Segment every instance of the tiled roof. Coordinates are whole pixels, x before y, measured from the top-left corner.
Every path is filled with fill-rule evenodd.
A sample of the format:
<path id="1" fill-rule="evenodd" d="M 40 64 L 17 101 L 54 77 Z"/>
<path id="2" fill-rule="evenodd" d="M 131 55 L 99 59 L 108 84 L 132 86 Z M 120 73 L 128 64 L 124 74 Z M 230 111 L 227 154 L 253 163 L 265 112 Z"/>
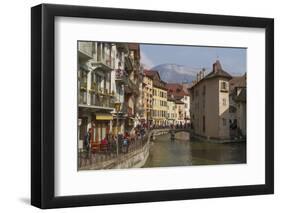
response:
<path id="1" fill-rule="evenodd" d="M 165 86 L 166 84 L 166 82 L 162 81 L 159 74 L 157 70 L 144 70 L 144 75 L 152 79 L 153 81 L 153 86 L 164 90 L 167 90 Z M 157 77 L 157 78 L 154 77 L 158 76 Z"/>
<path id="2" fill-rule="evenodd" d="M 217 61 L 213 64 L 213 68 L 212 72 L 211 72 L 207 75 L 206 75 L 204 79 L 207 79 L 215 77 L 223 77 L 231 79 L 233 77 L 230 74 L 223 70 L 219 61 L 220 60 L 215 60 Z"/>
<path id="3" fill-rule="evenodd" d="M 176 83 L 167 83 L 166 86 L 167 89 L 169 94 L 173 95 L 175 97 L 181 97 L 190 95 L 188 93 L 184 91 L 183 85 Z"/>
<path id="4" fill-rule="evenodd" d="M 129 43 L 128 45 L 129 49 L 134 50 L 138 50 L 139 48 L 139 44 L 137 43 Z"/>
<path id="5" fill-rule="evenodd" d="M 235 87 L 246 87 L 246 74 L 242 75 L 244 76 L 236 76 L 232 78 L 229 82 L 231 92 Z"/>
<path id="6" fill-rule="evenodd" d="M 148 77 L 154 77 L 155 75 L 159 75 L 158 71 L 154 70 L 144 70 L 143 73 L 144 71 L 144 75 L 146 75 Z"/>
<path id="7" fill-rule="evenodd" d="M 229 80 L 233 78 L 232 77 L 230 74 L 223 70 L 219 60 L 215 60 L 217 61 L 213 64 L 213 68 L 212 71 L 200 80 L 194 83 L 193 84 L 190 88 L 191 89 L 195 88 L 193 87 L 195 86 L 199 83 L 205 80 L 211 79 L 217 77 L 223 77 L 229 79 Z"/>

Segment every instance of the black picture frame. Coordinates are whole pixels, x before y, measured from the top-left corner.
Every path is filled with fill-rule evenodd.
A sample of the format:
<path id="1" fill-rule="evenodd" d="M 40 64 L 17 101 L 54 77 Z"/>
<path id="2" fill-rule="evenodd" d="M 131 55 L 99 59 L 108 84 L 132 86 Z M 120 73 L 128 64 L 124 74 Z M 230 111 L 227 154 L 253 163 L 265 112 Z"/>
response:
<path id="1" fill-rule="evenodd" d="M 43 209 L 50 208 L 70 207 L 114 204 L 148 202 L 205 198 L 216 198 L 220 197 L 270 194 L 274 193 L 274 20 L 269 18 L 246 17 L 200 14 L 157 11 L 123 9 L 119 9 L 96 7 L 43 4 L 31 8 L 31 204 Z M 266 118 L 265 139 L 265 184 L 260 185 L 230 186 L 209 188 L 185 189 L 121 193 L 65 196 L 56 197 L 54 194 L 55 184 L 54 180 L 55 174 L 54 168 L 55 164 L 54 157 L 55 110 L 54 59 L 54 52 L 55 48 L 54 39 L 54 28 L 55 18 L 60 16 L 67 17 L 94 18 L 107 19 L 170 23 L 195 24 L 206 25 L 229 26 L 260 28 L 264 28 L 266 33 L 265 64 L 266 77 L 265 80 L 266 108 L 265 112 Z"/>

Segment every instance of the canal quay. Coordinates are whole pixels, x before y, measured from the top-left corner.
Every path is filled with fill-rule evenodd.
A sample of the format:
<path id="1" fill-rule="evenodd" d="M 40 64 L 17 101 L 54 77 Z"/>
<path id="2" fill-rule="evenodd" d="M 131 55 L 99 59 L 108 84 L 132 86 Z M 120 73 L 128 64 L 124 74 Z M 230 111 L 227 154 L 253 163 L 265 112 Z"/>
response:
<path id="1" fill-rule="evenodd" d="M 78 65 L 77 86 L 78 91 L 77 142 L 77 164 L 78 171 L 85 170 L 142 168 L 159 167 L 203 165 L 236 164 L 246 163 L 246 146 L 247 130 L 246 126 L 247 110 L 247 82 L 246 49 L 185 46 L 157 45 L 130 43 L 90 41 L 79 41 L 77 47 L 77 61 Z M 152 67 L 145 65 L 144 58 L 154 58 L 156 53 L 159 57 L 159 61 Z M 220 60 L 216 53 L 220 52 L 221 57 L 232 55 L 233 60 Z M 175 58 L 179 52 L 185 52 L 180 59 Z"/>
<path id="2" fill-rule="evenodd" d="M 244 141 L 234 142 L 236 141 L 228 142 L 204 141 L 192 138 L 187 130 L 178 130 L 178 132 L 173 135 L 170 129 L 157 129 L 149 132 L 146 136 L 143 141 L 138 141 L 134 144 L 130 145 L 127 152 L 120 152 L 118 157 L 113 153 L 101 153 L 93 154 L 89 157 L 80 157 L 79 170 L 119 169 L 136 168 L 170 167 L 181 166 L 206 165 L 235 164 L 239 164 L 246 163 L 246 142 Z"/>

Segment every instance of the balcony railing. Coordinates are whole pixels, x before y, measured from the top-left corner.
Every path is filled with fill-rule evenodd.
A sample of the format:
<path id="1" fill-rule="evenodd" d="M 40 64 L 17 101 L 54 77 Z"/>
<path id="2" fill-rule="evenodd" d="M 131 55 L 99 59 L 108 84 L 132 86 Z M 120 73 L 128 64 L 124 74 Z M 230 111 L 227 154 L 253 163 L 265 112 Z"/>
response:
<path id="1" fill-rule="evenodd" d="M 118 82 L 125 84 L 127 80 L 128 76 L 127 72 L 125 70 L 117 69 L 115 72 L 115 80 Z"/>
<path id="2" fill-rule="evenodd" d="M 128 89 L 128 90 L 126 91 L 131 92 L 138 95 L 139 93 L 139 89 L 135 83 L 130 79 L 128 77 L 127 82 L 127 84 L 126 85 Z"/>
<path id="3" fill-rule="evenodd" d="M 94 106 L 109 108 L 114 108 L 114 99 L 109 96 L 106 97 L 106 96 L 102 98 L 98 98 L 97 96 L 92 96 L 91 99 L 91 105 Z"/>
<path id="4" fill-rule="evenodd" d="M 80 89 L 83 90 L 87 90 L 87 82 L 80 82 Z"/>
<path id="5" fill-rule="evenodd" d="M 114 64 L 112 62 L 112 58 L 109 56 L 111 55 L 105 54 L 103 58 L 101 54 L 98 54 L 97 56 L 97 60 L 92 63 L 92 65 L 99 66 L 105 70 L 107 71 L 111 71 L 113 68 Z"/>
<path id="6" fill-rule="evenodd" d="M 80 56 L 82 56 L 87 59 L 93 58 L 92 57 L 92 42 L 79 42 L 78 45 L 79 43 L 78 48 L 79 52 L 83 54 Z"/>

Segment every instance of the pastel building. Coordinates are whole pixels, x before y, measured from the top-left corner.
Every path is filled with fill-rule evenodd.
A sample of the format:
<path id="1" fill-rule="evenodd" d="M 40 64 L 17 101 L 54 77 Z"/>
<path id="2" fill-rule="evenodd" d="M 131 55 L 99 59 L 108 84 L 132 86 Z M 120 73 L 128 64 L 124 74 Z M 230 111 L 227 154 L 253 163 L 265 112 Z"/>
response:
<path id="1" fill-rule="evenodd" d="M 115 63 L 114 64 L 113 52 L 116 51 L 109 43 L 80 41 L 78 43 L 78 132 L 79 148 L 83 149 L 83 141 L 86 134 L 89 129 L 92 129 L 91 143 L 99 143 L 111 129 L 113 117 L 111 113 L 114 109 L 114 93 L 112 93 L 111 77 L 111 73 L 114 69 Z"/>
<path id="2" fill-rule="evenodd" d="M 188 90 L 184 90 L 184 88 L 183 84 L 175 83 L 167 83 L 166 86 L 169 96 L 173 97 L 174 101 L 175 100 L 176 107 L 177 113 L 176 111 L 177 116 L 175 124 L 185 124 L 190 123 L 190 98 Z"/>
<path id="3" fill-rule="evenodd" d="M 143 76 L 143 96 L 142 95 L 143 101 L 142 99 L 144 110 L 144 118 L 149 126 L 152 122 L 152 115 L 153 97 L 153 80 L 152 76 L 147 73 L 149 71 L 145 70 L 144 69 Z"/>
<path id="4" fill-rule="evenodd" d="M 79 41 L 78 44 L 78 141 L 79 149 L 83 149 L 83 141 L 88 130 L 91 129 L 92 132 L 90 140 L 93 147 L 98 147 L 97 145 L 109 134 L 123 133 L 130 130 L 134 127 L 138 113 L 140 108 L 137 104 L 141 103 L 141 90 L 140 90 L 142 79 L 139 62 L 140 58 L 139 45 L 135 44 L 99 42 L 83 41 Z"/>
<path id="5" fill-rule="evenodd" d="M 230 125 L 230 135 L 232 138 L 239 137 L 246 137 L 246 122 L 247 114 L 246 107 L 247 109 L 246 100 L 246 74 L 242 76 L 233 77 L 229 82 L 230 86 L 230 105 L 229 109 L 230 119 L 229 121 Z"/>
<path id="6" fill-rule="evenodd" d="M 158 72 L 159 71 L 153 70 L 147 70 L 146 69 L 145 74 L 151 78 L 153 83 L 152 98 L 152 111 L 151 115 L 152 119 L 152 124 L 156 125 L 157 126 L 162 126 L 167 124 L 167 95 L 166 82 L 162 81 Z"/>
<path id="7" fill-rule="evenodd" d="M 229 123 L 229 101 L 229 81 L 233 78 L 230 74 L 224 71 L 218 59 L 213 65 L 213 69 L 209 74 L 205 76 L 205 70 L 200 71 L 197 75 L 197 79 L 193 83 L 189 90 L 190 90 L 191 99 L 190 100 L 191 105 L 190 107 L 191 127 L 193 130 L 194 135 L 200 136 L 207 139 L 211 139 L 222 140 L 230 138 Z"/>
<path id="8" fill-rule="evenodd" d="M 177 110 L 176 101 L 173 97 L 168 95 L 167 104 L 167 116 L 168 124 L 171 125 L 175 125 L 177 120 Z"/>

